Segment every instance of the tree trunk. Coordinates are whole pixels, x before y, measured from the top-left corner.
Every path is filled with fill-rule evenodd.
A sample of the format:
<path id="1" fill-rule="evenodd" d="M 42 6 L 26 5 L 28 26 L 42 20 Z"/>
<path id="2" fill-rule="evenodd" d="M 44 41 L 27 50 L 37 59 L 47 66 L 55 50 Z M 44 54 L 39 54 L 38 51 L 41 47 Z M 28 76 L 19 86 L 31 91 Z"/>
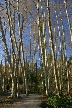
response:
<path id="1" fill-rule="evenodd" d="M 55 55 L 54 48 L 53 37 L 52 30 L 51 26 L 52 26 L 51 22 L 50 13 L 49 0 L 47 0 L 47 4 L 48 16 L 48 24 L 49 30 L 50 40 L 50 44 L 52 55 L 52 60 L 53 64 L 52 62 L 54 69 L 54 73 L 55 85 L 55 91 L 59 96 L 58 85 L 57 80 L 57 76 L 56 71 L 57 73 L 56 68 L 56 64 Z"/>

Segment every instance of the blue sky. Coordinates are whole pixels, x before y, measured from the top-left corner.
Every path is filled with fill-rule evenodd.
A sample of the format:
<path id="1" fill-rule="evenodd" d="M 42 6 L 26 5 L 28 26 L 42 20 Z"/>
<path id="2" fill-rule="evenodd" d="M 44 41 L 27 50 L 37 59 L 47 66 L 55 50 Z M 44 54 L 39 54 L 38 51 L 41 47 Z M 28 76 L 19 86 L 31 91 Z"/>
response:
<path id="1" fill-rule="evenodd" d="M 63 6 L 62 8 L 63 21 L 64 31 L 65 29 L 64 33 L 65 31 L 66 46 L 67 50 L 66 48 L 67 57 L 71 57 L 69 56 L 72 55 L 72 50 L 70 46 L 70 49 L 68 44 L 70 43 L 70 31 L 68 26 L 68 22 L 66 16 L 64 16 L 65 12 L 65 8 Z M 29 55 L 30 45 L 29 47 L 30 43 L 30 25 L 28 22 L 26 25 L 26 29 L 24 31 L 23 36 L 23 40 L 24 46 L 28 46 L 29 49 L 27 49 L 25 50 L 29 52 L 25 53 L 25 57 L 28 56 L 28 57 L 31 55 Z M 56 20 L 55 17 L 56 17 L 54 11 L 54 9 L 51 9 L 51 13 L 52 11 L 51 16 L 52 27 L 54 30 L 54 21 Z M 10 40 L 9 42 L 10 37 L 8 31 L 6 33 L 6 37 L 8 49 L 10 49 Z M 3 43 L 0 43 L 0 59 L 3 59 L 4 62 L 4 58 L 2 56 L 4 53 L 3 48 L 1 48 L 1 44 L 4 45 Z M 72 24 L 72 11 L 70 7 L 68 9 L 70 20 L 71 26 Z M 48 29 L 46 29 L 46 36 L 47 44 L 48 46 L 48 42 L 49 36 Z M 36 53 L 36 58 L 38 61 L 39 62 L 38 58 L 39 60 L 39 52 Z M 59 18 L 61 16 L 58 16 L 59 25 L 60 24 L 61 24 Z M 56 14 L 58 15 L 59 14 L 59 10 L 55 10 L 57 11 Z M 62 33 L 62 28 L 61 27 L 62 25 L 60 25 L 60 29 Z M 45 10 L 41 10 L 40 11 L 40 15 L 41 13 L 41 11 L 43 12 Z M 55 2 L 56 4 L 58 0 L 54 0 Z M 32 43 L 32 49 L 34 47 Z M 17 28 L 17 23 L 16 25 L 16 30 Z M 32 17 L 30 16 L 28 15 L 28 17 Z M 3 1 L 0 0 L 0 1 L 1 2 Z M 62 2 L 60 0 L 58 1 Z M 68 1 L 71 2 L 70 0 Z M 44 7 L 44 2 L 43 5 Z M 56 28 L 58 31 L 57 27 Z M 56 36 L 58 35 L 57 33 Z M 72 46 L 71 43 L 70 45 Z M 3 3 L 4 5 L 4 2 Z M 48 48 L 49 50 L 49 47 Z"/>

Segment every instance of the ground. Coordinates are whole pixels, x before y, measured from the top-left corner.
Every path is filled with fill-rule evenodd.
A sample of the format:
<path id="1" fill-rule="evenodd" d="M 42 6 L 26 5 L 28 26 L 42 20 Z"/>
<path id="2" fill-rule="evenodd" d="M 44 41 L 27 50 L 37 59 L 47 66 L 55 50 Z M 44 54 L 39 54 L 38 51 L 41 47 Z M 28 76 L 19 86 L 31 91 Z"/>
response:
<path id="1" fill-rule="evenodd" d="M 24 96 L 26 95 L 22 94 L 19 99 L 15 100 L 17 99 L 12 99 L 8 98 L 5 99 L 6 102 L 1 104 L 0 103 L 0 108 L 42 108 L 40 105 L 41 103 L 44 99 L 42 95 L 34 94 L 29 94 L 29 96 Z M 10 99 L 10 101 L 8 100 Z M 9 101 L 6 101 L 7 100 Z M 14 103 L 14 101 L 15 101 L 15 102 Z M 45 108 L 45 107 L 44 106 L 44 108 Z"/>

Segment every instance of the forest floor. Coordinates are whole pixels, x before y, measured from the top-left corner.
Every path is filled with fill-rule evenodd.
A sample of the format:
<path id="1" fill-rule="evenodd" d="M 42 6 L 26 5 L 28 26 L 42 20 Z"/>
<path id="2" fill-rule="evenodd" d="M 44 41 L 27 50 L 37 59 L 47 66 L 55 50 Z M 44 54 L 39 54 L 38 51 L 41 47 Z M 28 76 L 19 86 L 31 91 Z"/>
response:
<path id="1" fill-rule="evenodd" d="M 12 98 L 8 96 L 9 97 L 5 96 L 1 96 L 0 99 L 0 108 L 47 108 L 47 107 L 43 105 L 42 107 L 42 102 L 45 102 L 46 101 L 46 97 L 42 96 L 43 95 L 33 94 L 29 94 L 29 96 L 25 96 L 24 94 L 20 94 L 22 95 L 18 98 Z"/>

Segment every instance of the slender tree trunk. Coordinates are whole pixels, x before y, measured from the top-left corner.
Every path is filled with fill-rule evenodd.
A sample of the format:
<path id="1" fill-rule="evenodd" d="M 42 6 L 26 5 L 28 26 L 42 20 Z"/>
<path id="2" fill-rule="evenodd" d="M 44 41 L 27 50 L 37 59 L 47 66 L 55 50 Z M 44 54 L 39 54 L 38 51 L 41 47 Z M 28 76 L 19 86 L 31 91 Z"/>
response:
<path id="1" fill-rule="evenodd" d="M 24 59 L 23 66 L 23 93 L 25 93 L 25 61 Z"/>
<path id="2" fill-rule="evenodd" d="M 44 70 L 45 78 L 46 90 L 46 95 L 48 95 L 48 84 L 47 73 L 46 69 L 47 65 L 47 57 L 46 44 L 46 23 L 45 19 L 46 19 L 45 13 L 44 11 L 43 20 L 43 31 L 44 41 L 43 44 L 44 44 L 43 48 L 44 46 L 43 50 L 44 48 L 43 55 L 43 60 Z"/>
<path id="3" fill-rule="evenodd" d="M 47 0 L 47 4 L 48 16 L 48 24 L 49 30 L 50 40 L 50 44 L 52 55 L 52 60 L 54 69 L 54 73 L 55 83 L 55 91 L 59 96 L 58 85 L 57 80 L 57 76 L 56 71 L 57 73 L 56 68 L 56 64 L 55 55 L 54 48 L 53 37 L 52 30 L 51 26 L 52 26 L 51 22 L 50 13 L 49 0 Z"/>
<path id="4" fill-rule="evenodd" d="M 1 68 L 2 64 L 2 59 L 0 62 L 1 62 L 0 71 L 0 96 L 2 93 L 2 68 L 1 70 L 2 66 Z"/>
<path id="5" fill-rule="evenodd" d="M 72 43 L 72 26 L 71 25 L 69 16 L 67 8 L 67 0 L 64 0 L 64 5 L 66 10 L 66 14 L 68 22 L 69 29 L 70 31 L 71 41 Z"/>

